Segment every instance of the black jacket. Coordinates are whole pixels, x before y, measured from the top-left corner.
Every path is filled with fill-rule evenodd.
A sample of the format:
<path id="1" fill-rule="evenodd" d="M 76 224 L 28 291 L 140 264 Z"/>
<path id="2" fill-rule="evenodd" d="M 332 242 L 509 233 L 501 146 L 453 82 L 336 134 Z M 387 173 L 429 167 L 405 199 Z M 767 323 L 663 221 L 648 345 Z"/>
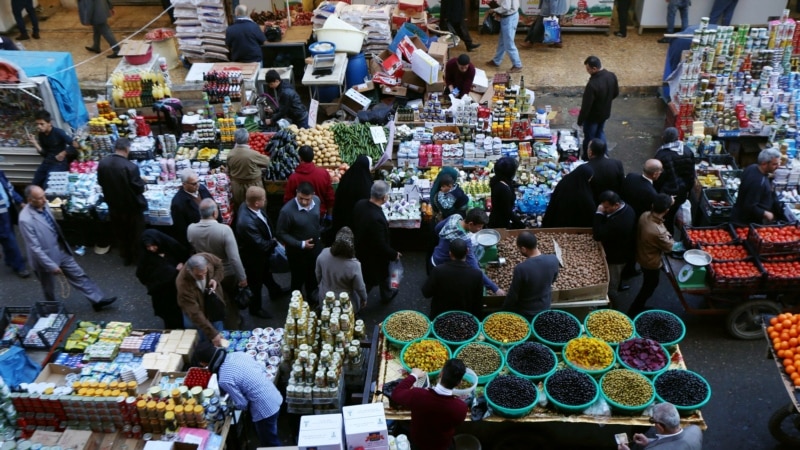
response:
<path id="1" fill-rule="evenodd" d="M 268 223 L 261 220 L 253 211 L 249 209 L 245 202 L 240 207 L 237 215 L 236 228 L 236 234 L 240 252 L 242 259 L 252 262 L 260 259 L 265 261 L 272 254 L 278 242 L 274 239 L 273 228 L 269 221 L 265 210 L 260 211 Z"/>
<path id="2" fill-rule="evenodd" d="M 606 120 L 610 117 L 612 102 L 619 94 L 619 88 L 617 78 L 614 73 L 604 69 L 602 69 L 591 76 L 584 90 L 581 109 L 579 114 L 577 123 L 581 126 L 586 122 L 595 123 L 600 123 Z"/>
<path id="3" fill-rule="evenodd" d="M 456 24 L 464 20 L 465 16 L 465 0 L 442 0 L 440 7 L 440 11 L 441 19 L 447 20 L 449 23 Z"/>
<path id="4" fill-rule="evenodd" d="M 630 173 L 624 179 L 620 195 L 627 205 L 632 207 L 636 215 L 636 223 L 643 212 L 651 210 L 653 201 L 658 193 L 653 184 L 638 173 Z"/>
<path id="5" fill-rule="evenodd" d="M 197 223 L 200 219 L 199 204 L 194 197 L 181 188 L 175 195 L 171 202 L 171 215 L 173 223 L 172 228 L 172 235 L 178 242 L 187 247 L 189 247 L 187 236 L 187 229 L 190 224 Z M 198 190 L 200 199 L 213 198 L 206 186 L 200 185 Z M 218 214 L 217 222 L 222 223 L 222 219 L 221 214 Z"/>
<path id="6" fill-rule="evenodd" d="M 355 254 L 361 264 L 364 281 L 367 286 L 374 286 L 384 281 L 389 275 L 388 264 L 397 259 L 398 252 L 391 247 L 390 240 L 388 222 L 380 206 L 374 204 L 368 199 L 364 199 L 357 202 L 353 212 L 354 222 Z"/>
<path id="7" fill-rule="evenodd" d="M 369 199 L 371 187 L 373 182 L 370 170 L 368 157 L 364 155 L 359 155 L 351 167 L 343 175 L 335 192 L 335 197 L 332 222 L 332 236 L 344 226 L 353 227 L 353 208 L 358 201 L 364 199 Z"/>
<path id="8" fill-rule="evenodd" d="M 761 173 L 757 164 L 752 164 L 743 171 L 741 178 L 741 183 L 736 202 L 732 209 L 731 221 L 738 224 L 746 224 L 753 223 L 760 224 L 764 223 L 764 212 L 769 211 L 775 214 L 775 219 L 783 219 L 784 215 L 779 201 L 773 189 L 772 182 L 767 175 Z"/>
<path id="9" fill-rule="evenodd" d="M 655 157 L 663 164 L 663 172 L 655 183 L 655 187 L 658 192 L 670 195 L 675 196 L 675 204 L 680 205 L 688 198 L 688 194 L 692 189 L 696 177 L 694 159 L 692 152 L 687 148 L 683 146 L 679 143 L 680 147 L 677 151 L 672 149 L 675 145 L 667 144 L 663 146 L 656 152 Z"/>
<path id="10" fill-rule="evenodd" d="M 295 125 L 307 124 L 308 112 L 299 95 L 290 84 L 282 80 L 278 87 L 274 90 L 268 90 L 271 95 L 278 101 L 278 108 L 270 118 L 274 123 L 283 118 L 287 119 Z"/>
<path id="11" fill-rule="evenodd" d="M 226 30 L 225 42 L 230 51 L 231 61 L 244 63 L 261 62 L 263 58 L 262 46 L 266 41 L 266 37 L 264 32 L 259 25 L 248 18 L 241 18 L 234 21 Z"/>
<path id="12" fill-rule="evenodd" d="M 147 209 L 147 203 L 143 195 L 145 184 L 140 175 L 138 166 L 124 157 L 116 153 L 103 158 L 98 165 L 97 174 L 98 184 L 103 188 L 103 196 L 111 211 L 132 213 L 138 211 L 143 211 Z"/>
<path id="13" fill-rule="evenodd" d="M 136 272 L 136 277 L 147 289 L 147 294 L 156 296 L 160 294 L 177 292 L 175 283 L 178 273 L 177 265 L 186 261 L 189 256 L 187 249 L 179 244 L 176 240 L 155 229 L 147 229 L 142 234 L 141 241 L 142 245 L 141 256 Z M 158 248 L 158 253 L 149 252 L 145 246 L 149 244 L 155 244 Z"/>
<path id="14" fill-rule="evenodd" d="M 625 176 L 622 162 L 616 159 L 605 157 L 596 157 L 591 159 L 587 162 L 593 170 L 594 174 L 590 182 L 595 202 L 597 204 L 599 196 L 603 192 L 609 190 L 619 193 Z"/>
<path id="15" fill-rule="evenodd" d="M 459 310 L 468 312 L 480 318 L 482 307 L 483 285 L 482 272 L 463 261 L 450 260 L 434 267 L 421 289 L 423 296 L 427 298 L 432 298 L 429 316 L 431 320 L 445 311 Z"/>
<path id="16" fill-rule="evenodd" d="M 492 207 L 487 228 L 498 228 L 517 229 L 524 228 L 524 224 L 513 212 L 515 206 L 516 196 L 511 186 L 499 181 L 492 184 L 491 189 L 491 203 Z"/>
<path id="17" fill-rule="evenodd" d="M 631 206 L 624 204 L 621 208 L 610 215 L 596 213 L 594 217 L 593 228 L 593 239 L 602 243 L 606 255 L 606 259 L 609 264 L 623 264 L 633 260 L 635 248 L 636 230 L 636 214 L 634 210 Z"/>

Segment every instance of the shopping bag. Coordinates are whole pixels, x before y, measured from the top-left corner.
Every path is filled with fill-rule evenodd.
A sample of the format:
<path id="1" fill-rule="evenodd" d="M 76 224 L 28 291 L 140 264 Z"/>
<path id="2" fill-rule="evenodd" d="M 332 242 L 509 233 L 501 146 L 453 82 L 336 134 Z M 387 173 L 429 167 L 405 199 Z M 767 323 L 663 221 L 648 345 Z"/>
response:
<path id="1" fill-rule="evenodd" d="M 234 300 L 237 306 L 241 311 L 249 307 L 253 294 L 251 290 L 248 286 L 243 287 L 238 287 L 237 293 Z"/>
<path id="2" fill-rule="evenodd" d="M 204 296 L 204 312 L 207 319 L 211 322 L 223 321 L 225 317 L 225 306 L 224 302 L 214 290 L 206 289 Z"/>
<path id="3" fill-rule="evenodd" d="M 392 297 L 399 289 L 400 284 L 402 280 L 404 271 L 402 263 L 399 259 L 394 261 L 390 262 L 389 267 L 389 287 L 391 291 Z"/>
<path id="4" fill-rule="evenodd" d="M 485 17 L 481 27 L 478 34 L 498 34 L 500 31 L 500 22 L 496 20 L 491 12 L 488 12 Z"/>
<path id="5" fill-rule="evenodd" d="M 290 271 L 289 266 L 288 259 L 286 255 L 286 249 L 282 244 L 278 243 L 269 259 L 271 273 L 287 273 Z"/>
<path id="6" fill-rule="evenodd" d="M 555 44 L 561 42 L 560 31 L 560 27 L 557 16 L 553 16 L 549 17 L 545 17 L 543 20 L 544 28 L 544 36 L 543 43 L 548 44 Z"/>

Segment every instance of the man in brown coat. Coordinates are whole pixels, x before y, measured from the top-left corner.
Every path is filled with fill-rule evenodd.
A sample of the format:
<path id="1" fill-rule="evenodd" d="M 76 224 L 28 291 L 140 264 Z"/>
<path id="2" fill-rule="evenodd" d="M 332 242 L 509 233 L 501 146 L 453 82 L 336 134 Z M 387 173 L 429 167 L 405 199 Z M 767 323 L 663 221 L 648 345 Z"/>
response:
<path id="1" fill-rule="evenodd" d="M 643 275 L 643 283 L 641 288 L 628 311 L 628 316 L 632 318 L 643 311 L 647 300 L 651 297 L 658 285 L 663 254 L 672 250 L 674 242 L 664 223 L 664 219 L 673 202 L 673 198 L 666 194 L 658 194 L 654 199 L 651 211 L 643 213 L 639 219 L 637 233 L 636 258 L 642 269 Z"/>
<path id="2" fill-rule="evenodd" d="M 201 342 L 209 342 L 218 347 L 222 344 L 222 336 L 219 331 L 223 329 L 223 322 L 225 314 L 225 299 L 221 286 L 221 282 L 224 276 L 224 269 L 220 259 L 210 253 L 199 253 L 190 257 L 179 273 L 176 281 L 177 291 L 177 302 L 183 313 L 184 325 L 186 329 L 198 329 L 201 333 Z M 216 293 L 216 298 L 206 298 L 209 293 Z"/>
<path id="3" fill-rule="evenodd" d="M 262 174 L 261 169 L 269 166 L 270 162 L 270 158 L 251 149 L 248 144 L 249 140 L 249 133 L 244 128 L 240 128 L 235 131 L 234 137 L 235 139 L 235 145 L 229 154 L 227 162 L 228 168 L 228 173 L 231 179 L 232 200 L 234 211 L 238 211 L 241 204 L 245 202 L 247 189 L 251 186 L 263 187 Z"/>

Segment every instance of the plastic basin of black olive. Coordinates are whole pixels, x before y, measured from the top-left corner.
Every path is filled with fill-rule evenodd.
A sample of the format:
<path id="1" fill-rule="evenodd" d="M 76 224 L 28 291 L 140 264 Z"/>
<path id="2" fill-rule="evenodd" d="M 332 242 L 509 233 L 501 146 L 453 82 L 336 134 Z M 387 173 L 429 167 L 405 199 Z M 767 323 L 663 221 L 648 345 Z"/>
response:
<path id="1" fill-rule="evenodd" d="M 568 368 L 557 370 L 548 376 L 543 383 L 544 391 L 549 403 L 557 410 L 565 414 L 575 414 L 583 411 L 596 402 L 600 395 L 597 381 L 589 375 L 574 369 Z"/>
<path id="2" fill-rule="evenodd" d="M 487 383 L 498 375 L 503 368 L 506 361 L 502 351 L 492 344 L 483 342 L 473 342 L 463 345 L 456 350 L 453 357 L 462 360 L 467 368 L 472 369 L 478 376 L 478 384 L 482 385 Z"/>
<path id="3" fill-rule="evenodd" d="M 454 349 L 464 344 L 474 341 L 479 335 L 481 331 L 481 322 L 473 315 L 463 311 L 448 311 L 437 316 L 434 320 L 432 326 L 433 335 L 441 341 L 445 343 Z"/>
<path id="4" fill-rule="evenodd" d="M 525 342 L 514 345 L 510 348 L 506 354 L 506 366 L 511 373 L 522 378 L 528 379 L 535 382 L 541 381 L 551 374 L 557 369 L 558 361 L 555 353 L 549 348 L 543 344 L 535 342 Z"/>
<path id="5" fill-rule="evenodd" d="M 587 335 L 598 338 L 606 342 L 614 348 L 621 342 L 634 336 L 635 332 L 633 321 L 624 314 L 614 310 L 608 309 L 602 309 L 591 312 L 587 315 L 584 321 L 584 327 Z"/>
<path id="6" fill-rule="evenodd" d="M 451 351 L 447 346 L 436 339 L 426 338 L 414 340 L 401 349 L 400 360 L 401 364 L 406 371 L 410 373 L 413 368 L 418 368 L 426 372 L 431 379 L 437 377 L 446 362 L 451 356 Z"/>
<path id="7" fill-rule="evenodd" d="M 670 364 L 670 355 L 664 346 L 653 340 L 642 338 L 634 338 L 621 342 L 617 348 L 617 359 L 623 367 L 642 374 L 649 377 L 653 377 L 668 369 Z"/>
<path id="8" fill-rule="evenodd" d="M 653 384 L 655 388 L 656 401 L 661 402 L 670 402 L 675 406 L 681 416 L 689 416 L 707 404 L 711 397 L 711 388 L 708 382 L 700 375 L 690 370 L 675 369 L 662 372 L 653 379 Z"/>
<path id="9" fill-rule="evenodd" d="M 382 332 L 389 343 L 394 344 L 397 348 L 402 348 L 409 343 L 417 339 L 428 337 L 431 329 L 431 323 L 429 319 L 420 312 L 411 310 L 401 310 L 390 315 L 383 321 L 382 328 Z"/>
<path id="10" fill-rule="evenodd" d="M 627 369 L 614 369 L 605 374 L 599 382 L 601 394 L 614 412 L 627 415 L 639 415 L 655 401 L 655 390 L 651 381 L 640 373 Z"/>
<path id="11" fill-rule="evenodd" d="M 634 319 L 634 323 L 637 336 L 651 339 L 660 343 L 666 347 L 670 347 L 679 344 L 685 336 L 686 328 L 682 320 L 676 315 L 670 312 L 662 310 L 648 310 L 637 315 Z"/>
<path id="12" fill-rule="evenodd" d="M 532 333 L 535 339 L 553 349 L 557 351 L 561 351 L 565 344 L 570 340 L 580 336 L 581 332 L 581 323 L 575 316 L 567 312 L 558 310 L 547 310 L 539 313 L 532 319 Z"/>
<path id="13" fill-rule="evenodd" d="M 535 382 L 512 375 L 499 375 L 493 379 L 487 384 L 484 392 L 488 404 L 497 415 L 508 418 L 520 418 L 529 414 L 536 405 L 538 398 L 538 391 Z"/>
<path id="14" fill-rule="evenodd" d="M 514 313 L 506 312 L 497 312 L 487 316 L 482 323 L 482 330 L 484 335 L 488 341 L 500 347 L 507 347 L 528 340 L 531 334 L 531 327 L 529 322 L 522 316 Z"/>

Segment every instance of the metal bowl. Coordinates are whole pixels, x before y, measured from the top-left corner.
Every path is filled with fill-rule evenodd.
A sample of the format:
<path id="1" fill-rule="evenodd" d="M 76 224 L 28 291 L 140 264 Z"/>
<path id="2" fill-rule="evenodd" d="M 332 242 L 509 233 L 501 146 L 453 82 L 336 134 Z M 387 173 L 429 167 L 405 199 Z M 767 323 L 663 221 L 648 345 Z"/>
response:
<path id="1" fill-rule="evenodd" d="M 688 250 L 684 253 L 683 257 L 686 262 L 692 265 L 697 267 L 701 267 L 706 266 L 710 264 L 712 260 L 712 256 L 708 253 L 704 251 L 696 249 L 691 249 L 693 250 Z"/>
<path id="2" fill-rule="evenodd" d="M 476 233 L 475 241 L 481 246 L 486 247 L 490 247 L 498 244 L 501 239 L 500 233 L 493 229 L 483 229 Z"/>
<path id="3" fill-rule="evenodd" d="M 240 112 L 243 116 L 253 116 L 258 113 L 258 107 L 254 106 L 249 106 L 242 108 Z"/>

